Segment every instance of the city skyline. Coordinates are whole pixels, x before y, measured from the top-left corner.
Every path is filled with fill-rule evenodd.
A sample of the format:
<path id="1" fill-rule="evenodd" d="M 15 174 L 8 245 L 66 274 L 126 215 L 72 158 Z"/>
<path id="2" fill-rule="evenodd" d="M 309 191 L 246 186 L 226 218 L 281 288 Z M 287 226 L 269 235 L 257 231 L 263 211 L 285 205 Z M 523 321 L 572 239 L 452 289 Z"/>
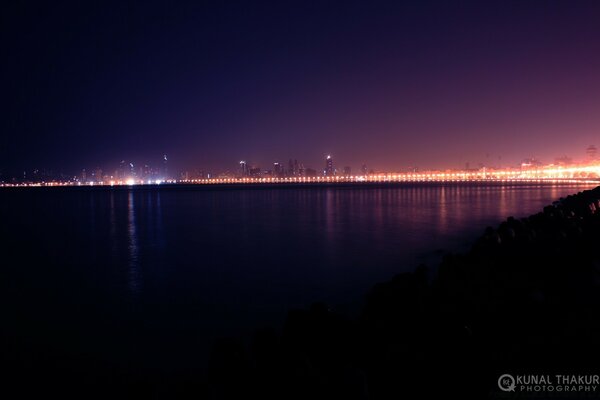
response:
<path id="1" fill-rule="evenodd" d="M 321 160 L 322 168 L 314 168 L 296 159 L 289 159 L 287 163 L 275 161 L 265 166 L 250 161 L 240 160 L 235 168 L 231 169 L 213 171 L 200 168 L 176 170 L 170 165 L 167 155 L 163 153 L 159 164 L 146 163 L 136 164 L 128 160 L 121 160 L 118 164 L 105 169 L 99 166 L 92 168 L 84 168 L 74 174 L 67 174 L 44 169 L 25 170 L 21 174 L 10 176 L 0 172 L 0 184 L 40 183 L 77 184 L 117 184 L 121 185 L 173 183 L 258 183 L 263 182 L 278 183 L 361 182 L 413 181 L 478 180 L 517 180 L 525 181 L 540 179 L 548 180 L 565 179 L 596 180 L 600 179 L 600 159 L 596 145 L 589 145 L 585 150 L 585 157 L 575 159 L 565 155 L 554 158 L 553 163 L 534 158 L 526 158 L 514 165 L 484 164 L 471 165 L 468 161 L 462 168 L 411 168 L 391 170 L 375 170 L 364 164 L 357 168 L 341 163 L 337 163 L 332 155 L 328 154 Z"/>
<path id="2" fill-rule="evenodd" d="M 223 172 L 242 159 L 261 165 L 297 159 L 320 170 L 322 156 L 331 152 L 342 164 L 357 169 L 364 163 L 375 170 L 390 171 L 408 168 L 462 168 L 466 163 L 514 165 L 531 156 L 547 162 L 565 155 L 575 158 L 600 135 L 600 78 L 597 73 L 600 67 L 600 6 L 593 2 L 473 2 L 451 4 L 446 2 L 344 2 L 323 4 L 262 2 L 171 6 L 156 0 L 139 5 L 106 2 L 102 7 L 82 3 L 12 4 L 3 12 L 2 42 L 7 51 L 2 74 L 5 104 L 0 147 L 0 169 L 7 175 L 34 168 L 69 171 L 113 165 L 125 158 L 139 165 L 169 153 L 177 170 L 197 168 Z"/>

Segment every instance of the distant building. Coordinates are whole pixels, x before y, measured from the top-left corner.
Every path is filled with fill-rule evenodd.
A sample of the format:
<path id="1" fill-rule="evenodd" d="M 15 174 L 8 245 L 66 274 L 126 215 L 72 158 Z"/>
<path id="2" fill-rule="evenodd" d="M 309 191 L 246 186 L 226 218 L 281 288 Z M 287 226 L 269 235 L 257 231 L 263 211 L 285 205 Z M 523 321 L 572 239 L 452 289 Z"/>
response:
<path id="1" fill-rule="evenodd" d="M 296 176 L 300 176 L 300 167 L 297 159 L 292 160 L 291 158 L 288 163 L 288 170 L 286 171 L 286 175 L 291 177 Z"/>
<path id="2" fill-rule="evenodd" d="M 142 171 L 142 175 L 143 179 L 148 179 L 152 177 L 152 170 L 150 166 L 146 164 L 143 167 Z"/>
<path id="3" fill-rule="evenodd" d="M 102 168 L 101 170 L 98 166 L 94 172 L 94 176 L 93 180 L 96 182 L 103 182 Z"/>
<path id="4" fill-rule="evenodd" d="M 239 175 L 242 177 L 248 176 L 249 172 L 248 167 L 246 161 L 243 161 L 243 160 L 239 162 Z"/>
<path id="5" fill-rule="evenodd" d="M 125 180 L 126 178 L 126 164 L 125 160 L 121 160 L 116 174 L 117 178 L 118 179 Z"/>
<path id="6" fill-rule="evenodd" d="M 258 167 L 253 167 L 248 170 L 251 177 L 261 177 L 261 169 Z"/>
<path id="7" fill-rule="evenodd" d="M 325 166 L 324 173 L 325 176 L 332 176 L 334 175 L 334 171 L 333 162 L 331 155 L 327 155 L 325 162 Z"/>
<path id="8" fill-rule="evenodd" d="M 351 167 L 349 166 L 345 166 L 344 169 L 344 175 L 346 176 L 350 176 L 351 174 Z"/>
<path id="9" fill-rule="evenodd" d="M 165 153 L 163 156 L 163 177 L 164 179 L 168 179 L 169 178 L 168 161 L 167 156 Z"/>
<path id="10" fill-rule="evenodd" d="M 364 176 L 368 174 L 368 172 L 366 164 L 363 164 L 361 168 L 362 175 Z"/>
<path id="11" fill-rule="evenodd" d="M 284 175 L 284 169 L 282 165 L 278 162 L 275 162 L 273 165 L 273 175 L 276 177 L 283 177 Z"/>
<path id="12" fill-rule="evenodd" d="M 303 164 L 300 164 L 298 168 L 298 176 L 306 176 L 306 170 Z"/>

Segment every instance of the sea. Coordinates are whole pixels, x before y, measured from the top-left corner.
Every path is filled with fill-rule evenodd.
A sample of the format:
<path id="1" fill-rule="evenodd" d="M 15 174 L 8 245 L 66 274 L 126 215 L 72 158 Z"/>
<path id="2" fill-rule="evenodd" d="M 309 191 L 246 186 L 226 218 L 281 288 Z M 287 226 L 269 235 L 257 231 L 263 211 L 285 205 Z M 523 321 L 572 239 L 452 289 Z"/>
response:
<path id="1" fill-rule="evenodd" d="M 201 375 L 208 367 L 211 347 L 217 338 L 232 337 L 250 341 L 254 331 L 270 328 L 280 331 L 288 311 L 324 301 L 334 311 L 353 317 L 359 314 L 366 294 L 373 285 L 425 263 L 433 274 L 440 259 L 445 253 L 466 251 L 487 226 L 495 226 L 510 216 L 520 218 L 533 214 L 560 198 L 594 186 L 590 184 L 425 183 L 388 185 L 290 186 L 193 186 L 171 185 L 122 187 L 72 187 L 0 188 L 0 280 L 4 354 L 15 370 L 35 371 L 37 367 L 69 371 L 80 363 L 127 374 L 180 375 Z"/>

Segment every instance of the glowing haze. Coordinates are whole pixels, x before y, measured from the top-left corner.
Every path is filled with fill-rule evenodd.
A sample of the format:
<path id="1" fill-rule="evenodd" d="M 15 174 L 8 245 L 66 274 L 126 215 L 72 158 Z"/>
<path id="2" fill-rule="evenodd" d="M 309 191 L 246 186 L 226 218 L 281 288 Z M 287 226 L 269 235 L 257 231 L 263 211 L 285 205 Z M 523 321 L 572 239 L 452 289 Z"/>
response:
<path id="1" fill-rule="evenodd" d="M 600 3 L 594 1 L 402 2 L 346 1 L 218 2 L 208 5 L 177 5 L 170 1 L 104 2 L 92 5 L 87 2 L 24 2 L 1 6 L 3 111 L 0 168 L 9 171 L 37 167 L 66 169 L 115 166 L 120 159 L 157 163 L 167 153 L 174 168 L 235 169 L 240 159 L 263 167 L 292 158 L 321 169 L 325 155 L 331 153 L 338 167 L 367 165 L 378 170 L 396 170 L 416 166 L 423 168 L 462 168 L 467 163 L 505 166 L 517 164 L 524 158 L 535 157 L 547 162 L 564 155 L 582 160 L 587 145 L 600 143 Z"/>

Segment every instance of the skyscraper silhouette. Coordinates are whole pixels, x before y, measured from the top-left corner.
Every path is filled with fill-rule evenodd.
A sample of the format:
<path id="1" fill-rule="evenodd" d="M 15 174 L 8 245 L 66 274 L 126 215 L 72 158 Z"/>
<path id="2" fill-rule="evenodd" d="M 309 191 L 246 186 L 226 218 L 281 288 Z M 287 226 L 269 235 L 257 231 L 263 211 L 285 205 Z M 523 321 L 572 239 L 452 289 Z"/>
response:
<path id="1" fill-rule="evenodd" d="M 331 155 L 327 155 L 326 160 L 325 166 L 324 175 L 328 176 L 332 176 L 334 175 L 334 171 L 333 162 Z"/>

